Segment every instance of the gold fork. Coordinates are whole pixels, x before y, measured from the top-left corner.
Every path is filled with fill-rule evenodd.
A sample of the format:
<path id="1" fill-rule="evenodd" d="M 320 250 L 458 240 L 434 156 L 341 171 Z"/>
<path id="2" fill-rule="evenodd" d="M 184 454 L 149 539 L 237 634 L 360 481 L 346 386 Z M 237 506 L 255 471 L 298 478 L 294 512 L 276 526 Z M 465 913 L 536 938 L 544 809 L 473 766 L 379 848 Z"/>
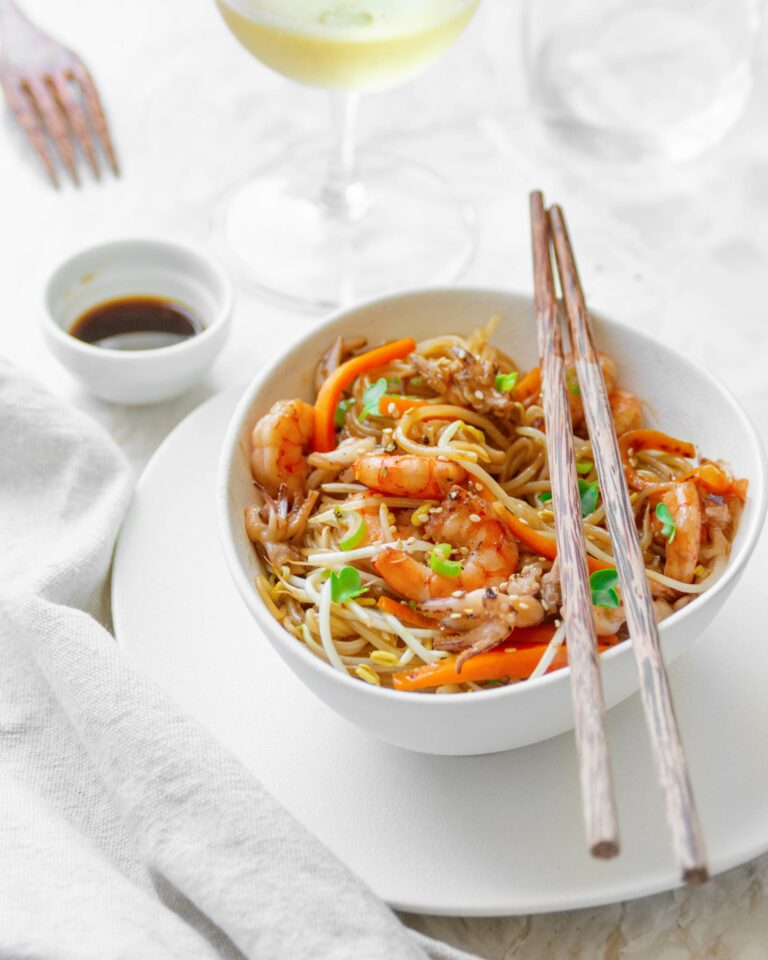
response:
<path id="1" fill-rule="evenodd" d="M 75 184 L 80 185 L 76 162 L 76 145 L 82 149 L 96 178 L 101 175 L 94 139 L 98 141 L 103 156 L 115 174 L 120 174 L 103 109 L 90 73 L 77 55 L 52 39 L 33 24 L 22 12 L 13 0 L 0 0 L 0 39 L 3 43 L 0 58 L 0 82 L 12 112 L 44 164 L 54 186 L 59 187 L 55 156 L 50 144 L 55 145 L 56 152 Z"/>

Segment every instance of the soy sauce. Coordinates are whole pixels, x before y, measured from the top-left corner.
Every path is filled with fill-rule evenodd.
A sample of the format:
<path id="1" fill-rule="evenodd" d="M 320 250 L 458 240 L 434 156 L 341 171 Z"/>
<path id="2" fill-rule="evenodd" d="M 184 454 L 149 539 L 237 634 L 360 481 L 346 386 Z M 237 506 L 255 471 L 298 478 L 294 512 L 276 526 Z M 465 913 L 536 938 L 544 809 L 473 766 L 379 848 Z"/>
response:
<path id="1" fill-rule="evenodd" d="M 133 296 L 111 300 L 97 305 L 84 312 L 72 325 L 68 333 L 80 340 L 106 349 L 119 350 L 144 350 L 161 348 L 182 342 L 202 332 L 205 326 L 187 307 L 175 301 L 153 296 Z"/>

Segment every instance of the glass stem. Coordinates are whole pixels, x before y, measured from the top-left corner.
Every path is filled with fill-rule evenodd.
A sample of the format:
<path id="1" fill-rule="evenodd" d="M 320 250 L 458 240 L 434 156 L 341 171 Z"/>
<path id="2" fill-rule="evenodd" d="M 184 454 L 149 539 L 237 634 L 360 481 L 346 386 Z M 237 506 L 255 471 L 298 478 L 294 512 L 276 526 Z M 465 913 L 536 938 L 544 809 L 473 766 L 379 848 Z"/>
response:
<path id="1" fill-rule="evenodd" d="M 321 201 L 336 219 L 354 220 L 359 219 L 370 205 L 364 185 L 357 178 L 355 131 L 360 95 L 356 93 L 345 93 L 331 92 L 332 145 L 327 172 L 321 192 Z"/>

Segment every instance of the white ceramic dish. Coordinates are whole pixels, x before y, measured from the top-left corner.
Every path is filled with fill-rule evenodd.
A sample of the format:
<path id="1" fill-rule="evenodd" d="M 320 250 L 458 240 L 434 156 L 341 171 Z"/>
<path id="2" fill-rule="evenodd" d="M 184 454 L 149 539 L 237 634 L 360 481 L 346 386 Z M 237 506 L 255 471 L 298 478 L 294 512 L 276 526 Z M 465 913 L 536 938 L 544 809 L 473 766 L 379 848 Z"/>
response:
<path id="1" fill-rule="evenodd" d="M 111 402 L 132 405 L 142 405 L 169 399 L 189 389 L 207 370 L 223 346 L 229 331 L 233 299 L 232 285 L 225 273 L 211 260 L 199 252 L 176 243 L 139 239 L 131 239 L 101 244 L 74 255 L 57 268 L 46 285 L 42 329 L 47 344 L 59 361 L 92 393 Z M 203 323 L 206 329 L 185 341 L 158 349 L 125 351 L 108 350 L 82 341 L 67 333 L 74 321 L 86 311 L 99 303 L 131 295 L 164 297 L 185 304 Z"/>
<path id="2" fill-rule="evenodd" d="M 268 642 L 240 598 L 221 555 L 215 504 L 216 471 L 224 435 L 239 397 L 222 394 L 196 410 L 165 440 L 140 480 L 120 536 L 113 572 L 112 603 L 117 640 L 129 656 L 244 763 L 261 784 L 378 894 L 394 906 L 414 912 L 490 916 L 570 909 L 620 901 L 678 886 L 679 874 L 672 852 L 638 694 L 611 710 L 607 717 L 620 821 L 621 855 L 613 861 L 594 861 L 586 849 L 573 733 L 518 750 L 477 757 L 428 756 L 392 747 L 345 721 L 309 691 Z M 768 574 L 768 537 L 763 537 L 724 612 L 670 668 L 670 681 L 714 875 L 768 850 L 768 764 L 762 760 L 768 720 L 768 645 L 765 641 L 764 583 Z"/>
<path id="3" fill-rule="evenodd" d="M 348 720 L 391 743 L 425 753 L 460 755 L 491 753 L 531 744 L 571 729 L 573 722 L 569 671 L 565 670 L 528 682 L 465 696 L 439 697 L 392 691 L 368 685 L 332 669 L 281 628 L 266 609 L 252 584 L 261 564 L 244 530 L 243 511 L 254 499 L 249 463 L 249 439 L 254 423 L 277 399 L 297 396 L 311 401 L 314 367 L 323 350 L 339 335 L 364 335 L 370 342 L 409 335 L 419 339 L 455 331 L 467 333 L 498 313 L 503 318 L 494 340 L 525 368 L 537 363 L 535 325 L 531 299 L 497 290 L 449 288 L 407 292 L 375 300 L 336 314 L 283 354 L 258 375 L 241 400 L 224 441 L 218 491 L 220 529 L 227 565 L 252 615 L 277 652 L 313 692 Z M 706 454 L 729 461 L 737 475 L 750 478 L 749 499 L 726 573 L 711 590 L 662 624 L 661 633 L 666 662 L 677 658 L 710 623 L 732 591 L 753 550 L 764 519 L 766 503 L 764 451 L 753 427 L 731 394 L 714 377 L 676 352 L 632 329 L 604 320 L 597 322 L 597 344 L 616 360 L 622 385 L 653 402 L 654 412 L 666 432 L 700 443 Z M 605 702 L 610 708 L 637 690 L 636 666 L 629 644 L 621 644 L 601 657 Z"/>

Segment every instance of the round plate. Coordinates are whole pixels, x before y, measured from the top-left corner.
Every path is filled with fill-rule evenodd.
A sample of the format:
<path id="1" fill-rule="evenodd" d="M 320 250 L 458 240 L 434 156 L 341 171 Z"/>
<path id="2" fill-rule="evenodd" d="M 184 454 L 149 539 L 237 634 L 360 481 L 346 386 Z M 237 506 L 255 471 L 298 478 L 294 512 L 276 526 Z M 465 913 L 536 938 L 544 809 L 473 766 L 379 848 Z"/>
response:
<path id="1" fill-rule="evenodd" d="M 215 478 L 220 445 L 238 396 L 224 393 L 199 408 L 166 439 L 142 477 L 119 540 L 113 575 L 113 612 L 118 640 L 133 659 L 240 759 L 265 787 L 380 895 L 396 908 L 431 914 L 490 916 L 570 909 L 627 899 L 675 887 L 678 880 L 637 695 L 609 712 L 608 723 L 620 820 L 622 852 L 614 861 L 596 862 L 585 851 L 573 734 L 508 753 L 474 757 L 425 756 L 380 743 L 338 717 L 303 686 L 263 638 L 239 597 L 221 557 L 215 518 Z M 768 728 L 768 647 L 759 628 L 768 556 L 764 537 L 725 611 L 691 649 L 670 667 L 672 687 L 714 874 L 768 851 L 768 765 L 765 761 L 764 733 Z"/>

